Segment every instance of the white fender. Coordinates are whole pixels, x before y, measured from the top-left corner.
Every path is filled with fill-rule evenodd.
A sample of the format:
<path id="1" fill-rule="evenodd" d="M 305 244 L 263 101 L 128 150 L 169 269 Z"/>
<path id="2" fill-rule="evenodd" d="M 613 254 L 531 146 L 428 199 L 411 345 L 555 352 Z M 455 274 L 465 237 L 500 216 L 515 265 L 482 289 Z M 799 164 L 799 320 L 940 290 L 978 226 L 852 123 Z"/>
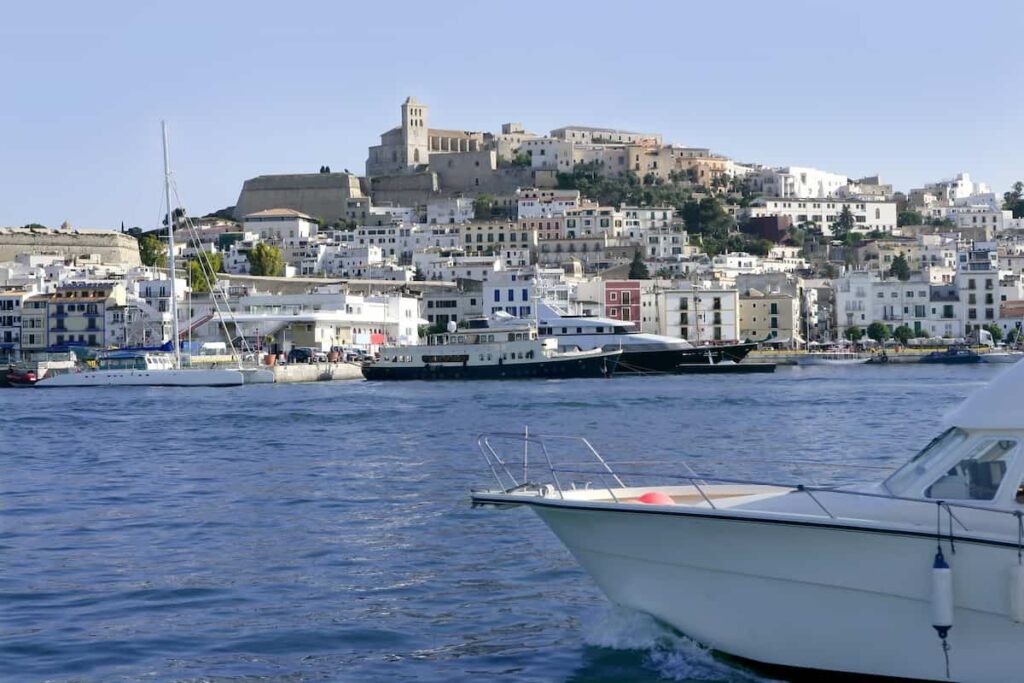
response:
<path id="1" fill-rule="evenodd" d="M 940 550 L 936 555 L 933 565 L 931 577 L 931 612 L 932 624 L 941 638 L 945 638 L 948 632 L 953 625 L 954 608 L 953 603 L 953 583 L 952 570 L 946 562 Z"/>

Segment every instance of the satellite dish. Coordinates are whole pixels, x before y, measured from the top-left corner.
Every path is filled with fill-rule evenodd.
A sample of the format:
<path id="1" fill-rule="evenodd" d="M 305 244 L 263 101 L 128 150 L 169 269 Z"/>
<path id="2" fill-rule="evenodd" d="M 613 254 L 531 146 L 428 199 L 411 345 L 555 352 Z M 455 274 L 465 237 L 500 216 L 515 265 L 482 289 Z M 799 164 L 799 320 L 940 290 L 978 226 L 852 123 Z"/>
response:
<path id="1" fill-rule="evenodd" d="M 449 321 L 447 324 L 447 329 L 448 333 L 454 333 L 458 330 L 456 321 Z"/>

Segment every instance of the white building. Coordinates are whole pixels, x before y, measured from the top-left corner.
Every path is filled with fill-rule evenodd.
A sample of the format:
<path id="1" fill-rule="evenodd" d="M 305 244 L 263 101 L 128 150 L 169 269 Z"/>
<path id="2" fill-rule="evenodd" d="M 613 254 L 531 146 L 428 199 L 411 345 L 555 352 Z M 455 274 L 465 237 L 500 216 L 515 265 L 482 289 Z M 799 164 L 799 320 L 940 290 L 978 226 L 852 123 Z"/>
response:
<path id="1" fill-rule="evenodd" d="M 316 236 L 318 229 L 318 222 L 310 216 L 296 210 L 277 208 L 257 212 L 245 216 L 243 226 L 245 232 L 257 234 L 261 240 L 285 243 L 293 243 L 300 240 L 306 240 Z"/>
<path id="2" fill-rule="evenodd" d="M 272 346 L 285 353 L 294 347 L 312 347 L 325 352 L 334 347 L 361 347 L 373 351 L 385 344 L 415 344 L 418 340 L 418 325 L 426 322 L 419 319 L 418 304 L 416 298 L 394 294 L 368 295 L 352 294 L 337 286 L 326 286 L 311 293 L 270 295 L 252 294 L 240 297 L 228 322 L 233 334 L 244 336 L 252 348 Z M 225 341 L 220 337 L 196 341 Z M 211 330 L 218 330 L 219 326 L 211 326 Z"/>
<path id="3" fill-rule="evenodd" d="M 518 318 L 530 318 L 537 314 L 536 305 L 537 293 L 533 273 L 528 270 L 513 270 L 494 274 L 492 278 L 483 284 L 483 311 L 486 316 L 499 312 L 504 312 Z"/>
<path id="4" fill-rule="evenodd" d="M 886 278 L 874 271 L 853 271 L 838 279 L 835 286 L 837 331 L 840 337 L 845 337 L 847 329 L 856 326 L 863 331 L 873 322 L 882 322 L 892 330 L 905 325 L 917 335 L 932 337 L 961 338 L 964 334 L 963 310 L 956 285 L 934 285 L 918 274 L 905 282 L 892 278 Z"/>
<path id="5" fill-rule="evenodd" d="M 853 215 L 857 232 L 869 233 L 876 231 L 890 234 L 897 229 L 897 211 L 895 202 L 857 200 L 780 198 L 776 197 L 761 197 L 753 201 L 749 209 L 749 217 L 754 218 L 768 216 L 788 216 L 795 226 L 809 222 L 817 225 L 825 235 L 833 235 L 834 226 L 844 208 L 848 208 Z"/>
<path id="6" fill-rule="evenodd" d="M 501 257 L 497 255 L 487 256 L 465 256 L 461 251 L 453 250 L 444 250 L 429 249 L 417 252 L 413 256 L 413 266 L 418 270 L 429 280 L 455 281 L 461 279 L 465 279 L 486 282 L 495 272 L 502 271 L 504 267 Z"/>
<path id="7" fill-rule="evenodd" d="M 472 198 L 466 197 L 451 198 L 430 200 L 427 205 L 427 224 L 457 224 L 473 221 L 475 217 L 474 202 Z"/>
<path id="8" fill-rule="evenodd" d="M 849 178 L 844 175 L 832 173 L 811 168 L 796 167 L 760 169 L 747 175 L 745 180 L 752 191 L 761 193 L 766 196 L 784 198 L 823 198 L 834 197 L 838 191 L 849 184 Z"/>
<path id="9" fill-rule="evenodd" d="M 644 329 L 659 334 L 687 339 L 696 345 L 740 339 L 739 314 L 739 294 L 736 289 L 717 287 L 708 283 L 697 285 L 686 283 L 677 283 L 668 288 L 652 287 L 641 292 L 642 317 L 651 318 Z"/>
<path id="10" fill-rule="evenodd" d="M 580 194 L 578 190 L 520 188 L 517 192 L 517 215 L 519 219 L 544 218 L 563 215 L 569 210 L 580 207 Z"/>
<path id="11" fill-rule="evenodd" d="M 619 210 L 623 215 L 623 235 L 638 242 L 644 242 L 647 234 L 655 230 L 667 230 L 671 228 L 674 221 L 675 211 L 673 207 L 634 207 L 622 205 Z"/>

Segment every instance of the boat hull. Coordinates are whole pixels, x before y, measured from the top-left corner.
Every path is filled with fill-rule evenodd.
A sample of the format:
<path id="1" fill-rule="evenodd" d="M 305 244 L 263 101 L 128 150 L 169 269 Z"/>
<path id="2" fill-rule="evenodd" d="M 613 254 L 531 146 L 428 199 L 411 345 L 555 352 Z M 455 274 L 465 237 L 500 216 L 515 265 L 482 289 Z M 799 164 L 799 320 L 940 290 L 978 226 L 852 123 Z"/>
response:
<path id="1" fill-rule="evenodd" d="M 619 358 L 618 354 L 591 355 L 578 357 L 540 360 L 535 362 L 480 365 L 442 364 L 429 364 L 425 366 L 405 367 L 399 364 L 377 363 L 363 365 L 362 371 L 366 380 L 482 380 L 596 378 L 611 377 L 616 371 Z"/>
<path id="2" fill-rule="evenodd" d="M 950 365 L 973 364 L 983 362 L 983 358 L 979 355 L 965 355 L 961 356 L 925 356 L 918 362 L 930 364 L 945 364 Z"/>
<path id="3" fill-rule="evenodd" d="M 858 365 L 865 364 L 871 362 L 872 358 L 868 357 L 862 358 L 840 359 L 828 359 L 801 357 L 797 359 L 797 364 L 803 366 L 835 366 Z"/>
<path id="4" fill-rule="evenodd" d="M 111 386 L 206 386 L 215 387 L 238 386 L 244 383 L 243 375 L 239 370 L 217 369 L 183 369 L 179 370 L 97 370 L 59 374 L 46 377 L 35 384 L 36 387 L 45 388 L 96 387 Z"/>
<path id="5" fill-rule="evenodd" d="M 756 374 L 773 373 L 777 365 L 770 363 L 719 364 L 706 364 L 684 364 L 677 366 L 673 373 L 677 374 Z"/>
<path id="6" fill-rule="evenodd" d="M 751 343 L 684 349 L 630 350 L 624 349 L 617 369 L 617 374 L 637 374 L 676 373 L 679 365 L 709 364 L 709 354 L 712 361 L 717 364 L 723 361 L 741 362 L 758 344 Z M 607 345 L 604 350 L 613 350 L 620 347 L 613 345 Z"/>
<path id="7" fill-rule="evenodd" d="M 925 531 L 919 534 L 796 521 L 755 519 L 711 512 L 687 514 L 575 508 L 554 503 L 529 504 L 553 530 L 611 601 L 652 615 L 714 649 L 752 661 L 781 666 L 928 680 L 947 680 L 941 645 L 932 627 L 929 609 L 930 572 L 936 539 Z M 1024 663 L 1024 625 L 1009 620 L 1008 576 L 1017 559 L 1016 545 L 957 540 L 955 555 L 944 545 L 954 573 L 955 617 L 951 637 L 950 678 L 983 682 L 1017 680 Z"/>

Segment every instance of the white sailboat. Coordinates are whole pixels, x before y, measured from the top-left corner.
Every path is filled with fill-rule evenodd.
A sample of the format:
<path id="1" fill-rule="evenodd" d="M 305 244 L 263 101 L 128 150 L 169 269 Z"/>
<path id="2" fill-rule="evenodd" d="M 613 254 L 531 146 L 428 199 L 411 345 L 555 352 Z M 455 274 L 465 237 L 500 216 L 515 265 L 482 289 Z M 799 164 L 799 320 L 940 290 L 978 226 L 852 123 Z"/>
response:
<path id="1" fill-rule="evenodd" d="M 165 196 L 168 237 L 168 265 L 170 281 L 170 296 L 172 316 L 172 348 L 171 352 L 151 350 L 122 350 L 99 354 L 96 368 L 50 375 L 35 383 L 36 387 L 50 388 L 65 387 L 128 386 L 238 386 L 246 382 L 243 372 L 237 369 L 205 369 L 183 368 L 181 363 L 180 332 L 177 305 L 174 224 L 172 218 L 169 159 L 166 126 L 162 123 Z"/>

